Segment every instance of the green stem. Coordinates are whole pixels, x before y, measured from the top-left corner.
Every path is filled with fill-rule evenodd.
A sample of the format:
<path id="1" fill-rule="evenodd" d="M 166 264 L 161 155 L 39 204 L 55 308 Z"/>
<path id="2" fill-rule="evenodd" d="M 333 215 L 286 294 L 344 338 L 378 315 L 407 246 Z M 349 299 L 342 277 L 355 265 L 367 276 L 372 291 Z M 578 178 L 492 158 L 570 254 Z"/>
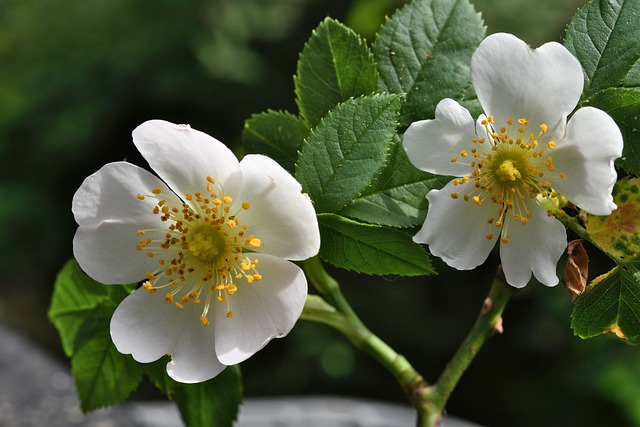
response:
<path id="1" fill-rule="evenodd" d="M 510 298 L 517 290 L 507 284 L 500 268 L 493 282 L 488 295 L 483 304 L 480 312 L 471 330 L 445 369 L 436 383 L 425 391 L 420 400 L 431 403 L 418 408 L 419 426 L 433 426 L 438 425 L 443 410 L 456 385 L 487 339 L 497 332 L 502 333 L 502 313 Z"/>
<path id="2" fill-rule="evenodd" d="M 399 354 L 367 328 L 353 310 L 343 295 L 337 282 L 326 271 L 319 258 L 315 257 L 304 262 L 304 268 L 307 276 L 312 285 L 321 293 L 328 303 L 318 296 L 310 295 L 307 300 L 301 318 L 324 323 L 341 331 L 355 346 L 368 354 L 372 357 L 394 376 L 403 389 L 414 406 L 418 403 L 413 397 L 421 394 L 420 390 L 427 388 L 427 384 L 422 377 L 412 366 L 405 357 Z"/>
<path id="3" fill-rule="evenodd" d="M 472 329 L 435 384 L 430 386 L 403 356 L 399 354 L 369 330 L 357 316 L 343 295 L 338 284 L 326 271 L 317 256 L 304 262 L 305 272 L 310 282 L 324 297 L 309 294 L 301 318 L 326 324 L 339 330 L 358 348 L 369 354 L 391 373 L 402 387 L 418 414 L 417 427 L 431 427 L 439 424 L 445 405 L 458 382 L 486 340 L 496 332 L 501 332 L 501 315 L 510 297 L 515 293 L 516 289 L 507 284 L 500 269 L 496 276 L 478 317 Z"/>

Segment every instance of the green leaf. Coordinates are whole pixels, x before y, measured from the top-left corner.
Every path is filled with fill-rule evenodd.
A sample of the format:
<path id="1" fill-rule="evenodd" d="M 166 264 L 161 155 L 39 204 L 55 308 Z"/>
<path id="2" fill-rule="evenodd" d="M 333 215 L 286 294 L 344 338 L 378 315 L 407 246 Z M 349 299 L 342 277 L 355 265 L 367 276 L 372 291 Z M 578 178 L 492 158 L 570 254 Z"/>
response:
<path id="1" fill-rule="evenodd" d="M 173 399 L 174 394 L 178 383 L 167 374 L 166 367 L 170 360 L 170 356 L 164 356 L 163 358 L 151 363 L 146 363 L 143 365 L 145 373 L 152 383 L 169 399 Z"/>
<path id="2" fill-rule="evenodd" d="M 620 260 L 634 258 L 640 255 L 640 178 L 625 177 L 617 182 L 613 191 L 613 198 L 618 208 L 608 216 L 601 216 L 587 215 L 586 229 L 593 241 L 607 254 Z"/>
<path id="3" fill-rule="evenodd" d="M 119 353 L 111 341 L 109 329 L 110 319 L 116 307 L 133 289 L 132 285 L 117 285 L 109 286 L 94 281 L 83 272 L 75 260 L 69 260 L 59 273 L 55 282 L 51 305 L 49 309 L 49 317 L 59 331 L 64 351 L 71 359 L 72 369 L 82 410 L 87 412 L 122 401 L 137 387 L 142 377 L 142 368 L 130 357 Z"/>
<path id="4" fill-rule="evenodd" d="M 617 267 L 605 275 L 598 277 L 576 301 L 572 315 L 572 326 L 575 334 L 583 338 L 588 338 L 606 333 L 614 333 L 631 345 L 640 343 L 640 261 L 637 259 L 631 262 Z"/>
<path id="5" fill-rule="evenodd" d="M 361 223 L 333 214 L 319 214 L 318 219 L 320 227 L 322 245 L 320 251 L 320 257 L 332 264 L 340 268 L 373 275 L 396 275 L 407 276 L 426 275 L 435 273 L 427 253 L 423 247 L 413 242 L 411 235 L 403 231 L 381 226 Z"/>
<path id="6" fill-rule="evenodd" d="M 127 295 L 130 287 L 120 286 L 107 286 L 93 280 L 84 273 L 75 260 L 68 261 L 59 273 L 55 281 L 51 304 L 49 308 L 48 316 L 59 332 L 64 351 L 68 358 L 72 356 L 77 334 L 82 324 L 93 316 L 94 310 L 100 303 L 113 299 L 120 301 Z"/>
<path id="7" fill-rule="evenodd" d="M 385 22 L 378 34 L 373 49 L 383 90 L 392 93 L 407 93 L 401 113 L 400 124 L 404 128 L 414 121 L 433 118 L 436 104 L 444 98 L 451 98 L 466 103 L 476 99 L 471 85 L 469 64 L 471 56 L 485 35 L 485 28 L 480 14 L 476 12 L 468 0 L 415 0 L 406 5 Z"/>
<path id="8" fill-rule="evenodd" d="M 397 113 L 400 104 L 399 97 L 392 95 L 371 95 L 349 100 L 341 104 L 329 113 L 311 133 L 303 146 L 296 169 L 296 178 L 302 185 L 304 191 L 310 195 L 318 212 L 336 212 L 340 210 L 363 192 L 385 164 L 386 156 L 395 132 Z"/>
<path id="9" fill-rule="evenodd" d="M 300 56 L 297 69 L 297 74 L 294 79 L 297 102 L 301 116 L 314 126 L 332 109 L 338 104 L 351 98 L 373 93 L 379 91 L 378 78 L 373 57 L 366 43 L 352 30 L 331 18 L 327 18 L 315 29 L 310 39 L 306 44 Z"/>
<path id="10" fill-rule="evenodd" d="M 385 225 L 393 227 L 409 227 L 421 224 L 426 216 L 427 206 L 426 194 L 432 189 L 440 189 L 449 181 L 449 177 L 434 175 L 421 171 L 410 163 L 402 146 L 399 142 L 393 146 L 386 166 L 373 182 L 370 187 L 339 212 L 342 215 L 375 224 Z"/>
<path id="11" fill-rule="evenodd" d="M 269 111 L 253 116 L 245 122 L 242 137 L 246 153 L 255 153 L 267 155 L 276 161 L 284 168 L 290 172 L 294 172 L 299 150 L 302 148 L 303 141 L 309 133 L 309 127 L 307 123 L 298 117 L 286 112 Z"/>
<path id="12" fill-rule="evenodd" d="M 585 76 L 585 84 L 583 92 L 583 98 L 589 98 L 599 91 L 612 87 L 618 87 L 640 57 L 640 27 L 637 23 L 640 12 L 640 2 L 633 0 L 592 0 L 576 13 L 568 27 L 565 35 L 564 44 L 581 62 Z"/>
<path id="13" fill-rule="evenodd" d="M 242 377 L 239 365 L 227 367 L 223 372 L 216 377 L 206 382 L 195 384 L 178 384 L 175 399 L 185 425 L 189 427 L 207 427 L 211 426 L 222 427 L 231 427 L 237 416 L 238 409 L 243 397 Z"/>
<path id="14" fill-rule="evenodd" d="M 602 109 L 610 115 L 617 123 L 621 130 L 624 140 L 624 145 L 622 157 L 617 161 L 617 165 L 629 173 L 640 175 L 640 91 L 629 88 L 609 88 L 595 94 L 589 102 L 589 105 Z"/>
<path id="15" fill-rule="evenodd" d="M 83 323 L 79 331 L 71 366 L 82 411 L 87 412 L 118 403 L 126 399 L 137 387 L 142 379 L 143 373 L 142 367 L 129 356 L 119 353 L 111 340 L 109 327 L 110 319 L 118 303 L 110 301 L 104 301 L 93 310 L 90 319 Z"/>

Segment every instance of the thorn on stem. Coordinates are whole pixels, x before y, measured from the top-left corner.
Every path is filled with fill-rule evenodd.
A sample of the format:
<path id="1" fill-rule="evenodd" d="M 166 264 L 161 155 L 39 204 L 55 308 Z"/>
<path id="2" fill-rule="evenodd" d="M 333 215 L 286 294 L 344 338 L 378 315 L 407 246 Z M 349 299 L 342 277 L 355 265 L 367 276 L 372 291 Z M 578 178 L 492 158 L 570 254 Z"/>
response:
<path id="1" fill-rule="evenodd" d="M 501 316 L 497 318 L 493 326 L 491 331 L 492 335 L 496 333 L 501 334 L 504 332 L 503 325 L 503 320 L 502 316 Z"/>
<path id="2" fill-rule="evenodd" d="M 481 314 L 484 315 L 488 314 L 492 309 L 493 307 L 493 300 L 489 297 L 487 297 L 484 301 L 481 310 Z"/>

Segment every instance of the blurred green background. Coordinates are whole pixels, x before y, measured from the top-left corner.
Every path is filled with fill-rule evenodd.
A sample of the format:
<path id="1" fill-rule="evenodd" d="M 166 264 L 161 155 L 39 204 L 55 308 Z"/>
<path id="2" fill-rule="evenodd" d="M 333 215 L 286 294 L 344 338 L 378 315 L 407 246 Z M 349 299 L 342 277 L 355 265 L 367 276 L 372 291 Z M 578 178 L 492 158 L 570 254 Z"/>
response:
<path id="1" fill-rule="evenodd" d="M 131 143 L 130 130 L 147 119 L 158 118 L 193 125 L 239 150 L 243 120 L 268 108 L 296 111 L 292 81 L 298 55 L 313 29 L 327 14 L 348 24 L 370 42 L 385 16 L 406 2 L 398 0 L 102 0 L 45 2 L 38 0 L 3 0 L 0 4 L 0 192 L 1 247 L 0 320 L 16 328 L 63 361 L 57 334 L 45 317 L 56 272 L 72 254 L 71 244 L 75 226 L 70 209 L 71 197 L 84 178 L 105 163 L 123 159 L 146 165 Z M 487 426 L 640 425 L 640 358 L 637 350 L 609 337 L 581 341 L 570 330 L 571 297 L 561 286 L 551 289 L 533 284 L 515 296 L 504 315 L 505 334 L 489 341 L 451 398 L 447 412 Z M 368 278 L 335 271 L 345 285 L 345 292 L 370 328 L 409 358 L 428 380 L 434 380 L 471 325 L 484 298 L 497 259 L 493 256 L 483 267 L 472 272 L 451 272 L 438 263 L 442 274 L 432 279 Z M 353 350 L 342 336 L 322 325 L 300 322 L 287 339 L 275 341 L 243 365 L 247 395 L 336 394 L 405 402 L 393 379 L 365 355 Z M 483 14 L 489 32 L 510 31 L 535 46 L 550 40 L 560 41 L 565 26 L 583 0 L 478 0 L 473 3 Z M 137 398 L 155 397 L 149 387 L 143 386 Z"/>

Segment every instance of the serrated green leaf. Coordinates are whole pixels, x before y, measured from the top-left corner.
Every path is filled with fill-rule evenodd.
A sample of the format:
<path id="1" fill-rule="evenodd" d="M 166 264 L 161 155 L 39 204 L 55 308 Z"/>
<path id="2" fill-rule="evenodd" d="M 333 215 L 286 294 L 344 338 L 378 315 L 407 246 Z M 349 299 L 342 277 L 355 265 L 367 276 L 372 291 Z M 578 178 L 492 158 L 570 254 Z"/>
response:
<path id="1" fill-rule="evenodd" d="M 104 301 L 114 299 L 118 301 L 123 299 L 128 293 L 128 288 L 124 286 L 107 286 L 93 280 L 84 273 L 75 260 L 68 261 L 59 273 L 55 281 L 51 304 L 49 308 L 48 316 L 59 332 L 64 351 L 68 358 L 72 356 L 77 334 L 83 323 L 91 318 L 94 308 Z"/>
<path id="2" fill-rule="evenodd" d="M 294 79 L 295 85 L 296 100 L 302 116 L 313 126 L 317 125 L 322 117 L 338 104 L 351 98 L 373 93 L 379 91 L 378 78 L 373 57 L 366 43 L 352 30 L 331 18 L 327 18 L 315 29 L 310 39 L 306 44 L 298 60 L 297 74 Z"/>
<path id="3" fill-rule="evenodd" d="M 626 76 L 623 82 L 623 86 L 625 87 L 639 89 L 640 87 L 640 59 L 634 65 Z"/>
<path id="4" fill-rule="evenodd" d="M 423 247 L 413 242 L 410 234 L 403 231 L 386 227 L 358 222 L 333 214 L 319 214 L 318 218 L 322 244 L 319 257 L 340 268 L 373 275 L 393 275 L 410 276 L 434 274 L 435 272 L 431 264 L 429 256 Z"/>
<path id="5" fill-rule="evenodd" d="M 124 355 L 118 352 L 111 340 L 109 325 L 111 316 L 117 305 L 112 301 L 103 301 L 92 310 L 91 317 L 84 322 L 79 330 L 71 365 L 81 408 L 84 412 L 88 412 L 118 403 L 126 399 L 138 386 L 143 376 L 143 368 L 128 355 Z"/>
<path id="6" fill-rule="evenodd" d="M 471 102 L 475 97 L 471 83 L 469 65 L 471 56 L 485 35 L 485 29 L 480 14 L 476 12 L 468 0 L 415 0 L 406 5 L 385 22 L 376 38 L 373 49 L 380 76 L 383 90 L 392 93 L 407 93 L 401 113 L 400 124 L 404 128 L 414 121 L 433 118 L 436 104 L 443 98 L 450 98 L 464 102 Z"/>
<path id="7" fill-rule="evenodd" d="M 421 224 L 426 216 L 427 206 L 426 194 L 432 189 L 441 189 L 451 178 L 431 174 L 421 171 L 413 166 L 409 161 L 401 143 L 397 142 L 391 151 L 386 166 L 373 182 L 370 187 L 339 212 L 341 216 L 346 216 L 370 223 L 395 227 L 409 227 Z"/>
<path id="8" fill-rule="evenodd" d="M 245 152 L 267 155 L 276 161 L 284 168 L 290 172 L 294 172 L 299 150 L 302 148 L 303 141 L 309 135 L 309 126 L 303 119 L 286 112 L 268 111 L 263 113 L 254 115 L 246 121 L 242 134 Z"/>
<path id="9" fill-rule="evenodd" d="M 602 109 L 610 115 L 617 123 L 621 130 L 624 140 L 624 145 L 622 157 L 615 163 L 627 172 L 640 176 L 640 91 L 629 88 L 609 88 L 595 94 L 589 101 L 589 105 Z"/>
<path id="10" fill-rule="evenodd" d="M 216 377 L 206 382 L 195 384 L 178 384 L 175 397 L 181 416 L 186 426 L 191 427 L 231 427 L 236 418 L 243 395 L 242 378 L 239 365 L 227 367 L 223 372 Z"/>
<path id="11" fill-rule="evenodd" d="M 640 27 L 637 23 L 640 12 L 640 2 L 633 0 L 591 0 L 575 14 L 567 29 L 564 41 L 564 45 L 580 60 L 585 74 L 585 84 L 582 97 L 587 99 L 599 91 L 609 88 L 619 86 L 640 57 Z"/>
<path id="12" fill-rule="evenodd" d="M 164 356 L 163 358 L 151 363 L 146 363 L 143 365 L 144 371 L 150 380 L 158 389 L 161 392 L 169 399 L 173 399 L 174 394 L 178 383 L 167 374 L 166 367 L 170 360 L 170 356 Z"/>
<path id="13" fill-rule="evenodd" d="M 327 116 L 311 133 L 303 145 L 296 169 L 296 178 L 314 202 L 317 212 L 338 212 L 364 191 L 385 164 L 386 156 L 395 132 L 397 114 L 400 104 L 399 97 L 392 95 L 370 95 L 346 101 L 330 112 Z"/>
<path id="14" fill-rule="evenodd" d="M 638 130 L 629 128 L 625 126 L 619 126 L 625 143 L 622 157 L 616 161 L 616 165 L 629 173 L 636 175 L 640 175 L 640 131 Z"/>
<path id="15" fill-rule="evenodd" d="M 607 274 L 596 279 L 576 300 L 572 316 L 572 326 L 575 334 L 583 338 L 588 338 L 607 333 L 613 333 L 630 344 L 640 344 L 640 261 L 636 260 L 615 268 Z"/>

